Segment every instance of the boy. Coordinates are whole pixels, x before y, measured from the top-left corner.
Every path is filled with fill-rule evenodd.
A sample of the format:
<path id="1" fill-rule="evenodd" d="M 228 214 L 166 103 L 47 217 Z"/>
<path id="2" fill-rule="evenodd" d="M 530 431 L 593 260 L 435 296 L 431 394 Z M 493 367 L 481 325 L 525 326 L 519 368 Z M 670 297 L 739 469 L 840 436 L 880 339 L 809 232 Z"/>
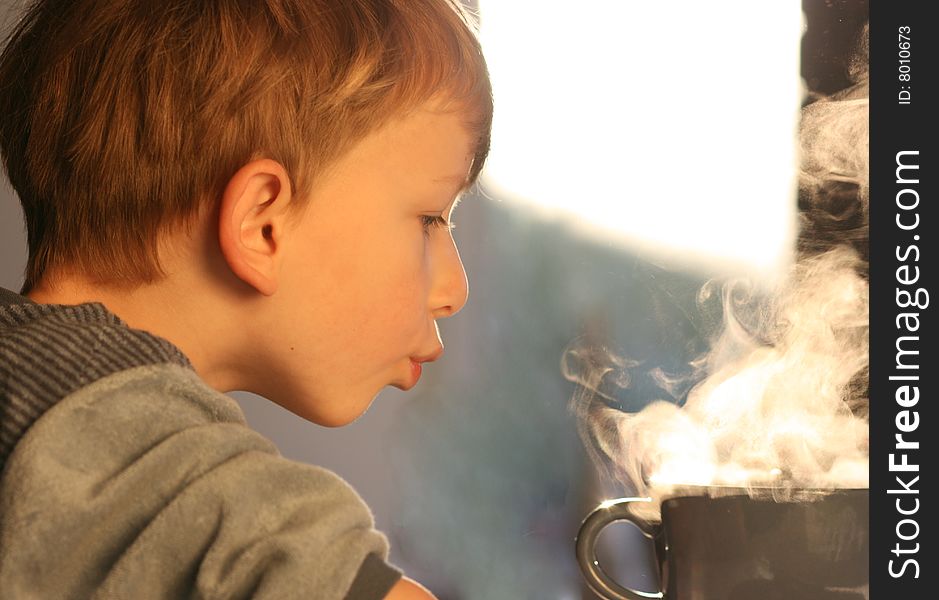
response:
<path id="1" fill-rule="evenodd" d="M 166 0 L 157 4 L 131 0 L 40 0 L 16 26 L 0 59 L 0 145 L 6 169 L 26 215 L 29 251 L 23 295 L 0 290 L 0 598 L 433 598 L 387 562 L 388 545 L 361 499 L 336 474 L 281 458 L 273 444 L 248 428 L 228 390 L 251 390 L 316 423 L 337 427 L 358 418 L 385 384 L 409 390 L 442 350 L 436 320 L 458 312 L 467 298 L 466 278 L 449 227 L 456 196 L 475 182 L 488 152 L 492 107 L 487 70 L 467 13 L 453 0 Z"/>

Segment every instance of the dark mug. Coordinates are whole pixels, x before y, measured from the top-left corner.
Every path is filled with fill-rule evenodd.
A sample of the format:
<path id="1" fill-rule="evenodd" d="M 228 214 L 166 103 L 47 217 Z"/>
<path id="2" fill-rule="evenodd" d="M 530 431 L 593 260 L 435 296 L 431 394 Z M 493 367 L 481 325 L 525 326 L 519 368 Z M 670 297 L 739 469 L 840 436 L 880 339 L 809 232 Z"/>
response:
<path id="1" fill-rule="evenodd" d="M 603 503 L 584 520 L 576 540 L 577 561 L 593 592 L 608 600 L 633 600 L 655 598 L 674 600 L 857 600 L 866 599 L 869 580 L 869 494 L 867 489 L 833 490 L 800 490 L 781 500 L 771 492 L 760 493 L 715 488 L 701 491 L 720 495 L 675 495 L 661 502 L 661 522 L 652 522 L 636 517 L 629 509 L 637 502 L 649 502 L 649 498 L 626 498 Z M 659 590 L 653 593 L 623 588 L 603 571 L 596 557 L 595 546 L 602 529 L 616 521 L 630 521 L 653 541 L 659 577 Z"/>

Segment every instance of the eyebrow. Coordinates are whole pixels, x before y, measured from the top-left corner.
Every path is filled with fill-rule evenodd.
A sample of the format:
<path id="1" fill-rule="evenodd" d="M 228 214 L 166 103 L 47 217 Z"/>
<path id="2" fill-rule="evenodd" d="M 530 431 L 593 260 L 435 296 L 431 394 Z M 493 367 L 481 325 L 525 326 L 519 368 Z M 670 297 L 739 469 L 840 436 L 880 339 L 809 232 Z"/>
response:
<path id="1" fill-rule="evenodd" d="M 446 176 L 433 180 L 436 182 L 445 182 L 456 183 L 459 187 L 456 188 L 451 195 L 456 196 L 465 192 L 473 185 L 468 181 L 465 175 L 452 175 L 450 176 Z"/>

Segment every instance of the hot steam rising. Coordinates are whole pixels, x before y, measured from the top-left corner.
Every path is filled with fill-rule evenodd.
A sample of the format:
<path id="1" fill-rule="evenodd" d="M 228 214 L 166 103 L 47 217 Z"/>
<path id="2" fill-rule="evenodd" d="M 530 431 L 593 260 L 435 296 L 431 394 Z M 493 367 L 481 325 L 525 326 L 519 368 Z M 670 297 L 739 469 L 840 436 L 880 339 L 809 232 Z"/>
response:
<path id="1" fill-rule="evenodd" d="M 707 283 L 696 298 L 702 310 L 718 300 L 722 308 L 723 328 L 710 340 L 710 351 L 689 363 L 689 372 L 678 375 L 643 368 L 642 363 L 597 344 L 579 340 L 567 349 L 561 362 L 564 376 L 580 385 L 571 405 L 578 417 L 581 435 L 603 474 L 632 484 L 639 494 L 659 499 L 687 486 L 727 486 L 774 490 L 779 493 L 800 488 L 868 487 L 868 292 L 866 256 L 868 216 L 868 149 L 867 32 L 852 70 L 857 85 L 833 97 L 820 99 L 803 108 L 801 138 L 800 207 L 802 211 L 800 257 L 787 278 L 767 293 L 742 280 Z M 628 390 L 640 376 L 652 377 L 662 391 L 663 400 L 655 401 L 636 414 L 613 408 L 611 390 Z"/>

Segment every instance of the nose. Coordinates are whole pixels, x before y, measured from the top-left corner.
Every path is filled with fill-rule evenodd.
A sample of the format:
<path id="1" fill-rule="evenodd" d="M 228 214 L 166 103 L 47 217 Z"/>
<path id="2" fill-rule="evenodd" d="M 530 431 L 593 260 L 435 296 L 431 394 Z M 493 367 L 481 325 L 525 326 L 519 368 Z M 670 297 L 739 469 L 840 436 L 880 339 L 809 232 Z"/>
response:
<path id="1" fill-rule="evenodd" d="M 460 311 L 466 303 L 468 296 L 468 283 L 465 271 L 458 251 L 452 237 L 439 240 L 440 246 L 438 251 L 432 258 L 432 276 L 430 296 L 430 307 L 434 319 L 445 318 L 453 315 Z"/>

